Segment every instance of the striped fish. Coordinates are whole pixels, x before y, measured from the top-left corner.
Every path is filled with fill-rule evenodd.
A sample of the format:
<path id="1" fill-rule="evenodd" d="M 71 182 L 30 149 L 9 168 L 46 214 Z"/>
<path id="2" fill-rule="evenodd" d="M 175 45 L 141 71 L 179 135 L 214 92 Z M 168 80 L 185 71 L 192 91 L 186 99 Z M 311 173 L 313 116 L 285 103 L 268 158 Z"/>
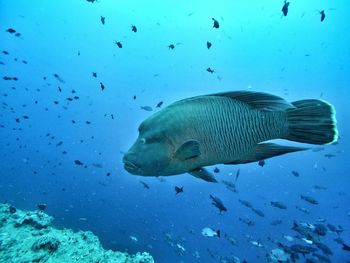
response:
<path id="1" fill-rule="evenodd" d="M 216 182 L 215 178 L 203 167 L 218 164 L 238 164 L 254 162 L 289 153 L 308 149 L 303 147 L 285 146 L 266 141 L 277 139 L 282 139 L 311 144 L 329 144 L 337 141 L 338 133 L 336 126 L 335 110 L 332 105 L 322 100 L 311 99 L 298 101 L 290 103 L 277 96 L 261 92 L 241 91 L 235 91 L 194 97 L 178 101 L 152 115 L 141 123 L 137 140 L 123 157 L 124 167 L 131 174 L 147 176 L 162 176 L 182 174 L 187 172 L 199 178 L 212 182 Z"/>

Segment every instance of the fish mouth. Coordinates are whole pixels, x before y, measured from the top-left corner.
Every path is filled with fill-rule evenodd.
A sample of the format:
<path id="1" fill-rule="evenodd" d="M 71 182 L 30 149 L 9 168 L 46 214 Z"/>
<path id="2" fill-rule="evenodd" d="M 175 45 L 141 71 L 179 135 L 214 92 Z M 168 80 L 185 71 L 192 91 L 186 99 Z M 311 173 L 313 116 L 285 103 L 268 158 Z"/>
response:
<path id="1" fill-rule="evenodd" d="M 140 168 L 133 163 L 129 161 L 124 160 L 123 163 L 124 161 L 124 166 L 125 170 L 127 170 L 129 172 L 135 172 Z"/>

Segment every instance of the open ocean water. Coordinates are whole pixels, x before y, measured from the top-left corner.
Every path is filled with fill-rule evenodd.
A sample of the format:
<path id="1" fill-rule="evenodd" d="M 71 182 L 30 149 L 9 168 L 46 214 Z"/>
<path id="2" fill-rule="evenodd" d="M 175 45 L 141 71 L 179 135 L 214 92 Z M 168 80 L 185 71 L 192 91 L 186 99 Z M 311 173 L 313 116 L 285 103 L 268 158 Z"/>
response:
<path id="1" fill-rule="evenodd" d="M 350 6 L 348 1 L 291 0 L 286 15 L 282 13 L 283 1 L 152 1 L 21 0 L 10 1 L 0 0 L 0 199 L 21 209 L 34 210 L 39 203 L 47 204 L 46 213 L 54 216 L 56 227 L 91 231 L 98 236 L 105 248 L 133 253 L 146 250 L 159 262 L 274 262 L 270 251 L 278 248 L 295 257 L 295 262 L 350 262 L 350 253 L 346 248 L 350 243 L 350 187 L 349 140 L 350 26 Z M 310 98 L 326 100 L 335 107 L 339 137 L 337 143 L 321 146 L 308 145 L 310 150 L 267 159 L 264 164 L 217 165 L 208 167 L 219 183 L 209 183 L 187 174 L 173 176 L 145 177 L 131 175 L 123 168 L 122 157 L 138 136 L 138 125 L 152 114 L 178 100 L 193 96 L 236 90 L 260 91 L 280 96 L 290 102 Z M 228 210 L 220 213 L 212 203 L 210 195 L 219 198 Z M 220 236 L 206 237 L 201 232 L 206 227 L 220 232 Z M 301 196 L 312 197 L 318 204 L 303 200 Z M 304 235 L 294 229 L 296 225 L 304 227 Z M 176 194 L 175 187 L 183 187 L 183 192 Z M 274 206 L 274 201 L 284 205 L 285 209 Z"/>

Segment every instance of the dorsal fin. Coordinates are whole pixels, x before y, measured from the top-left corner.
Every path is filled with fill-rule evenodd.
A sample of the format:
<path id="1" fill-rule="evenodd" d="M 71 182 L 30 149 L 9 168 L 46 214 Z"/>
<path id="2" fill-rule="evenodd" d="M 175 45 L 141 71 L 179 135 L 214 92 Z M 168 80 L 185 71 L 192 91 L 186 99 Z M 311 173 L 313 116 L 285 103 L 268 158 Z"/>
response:
<path id="1" fill-rule="evenodd" d="M 277 96 L 266 93 L 261 92 L 245 91 L 236 91 L 232 92 L 225 92 L 208 95 L 211 96 L 217 96 L 228 97 L 242 102 L 247 104 L 254 109 L 258 109 L 270 111 L 283 111 L 287 109 L 294 108 L 294 106 L 286 101 L 282 98 Z"/>

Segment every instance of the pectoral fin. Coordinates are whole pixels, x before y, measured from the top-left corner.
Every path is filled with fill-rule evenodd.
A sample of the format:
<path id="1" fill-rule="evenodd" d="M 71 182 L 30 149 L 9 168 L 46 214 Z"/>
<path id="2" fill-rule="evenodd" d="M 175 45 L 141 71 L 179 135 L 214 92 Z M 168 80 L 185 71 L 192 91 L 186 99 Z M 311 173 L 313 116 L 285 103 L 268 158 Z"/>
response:
<path id="1" fill-rule="evenodd" d="M 239 164 L 255 162 L 284 154 L 294 152 L 306 150 L 309 148 L 294 147 L 292 146 L 284 146 L 272 143 L 260 143 L 255 147 L 253 151 L 239 159 L 229 163 L 224 163 L 227 164 Z"/>
<path id="2" fill-rule="evenodd" d="M 183 161 L 185 160 L 199 156 L 201 153 L 199 147 L 199 142 L 195 140 L 188 140 L 179 147 L 176 151 L 174 155 L 174 157 L 178 159 Z"/>
<path id="3" fill-rule="evenodd" d="M 205 181 L 210 182 L 217 183 L 217 181 L 213 175 L 204 168 L 200 168 L 193 170 L 189 172 L 191 175 L 197 178 L 199 178 Z"/>

